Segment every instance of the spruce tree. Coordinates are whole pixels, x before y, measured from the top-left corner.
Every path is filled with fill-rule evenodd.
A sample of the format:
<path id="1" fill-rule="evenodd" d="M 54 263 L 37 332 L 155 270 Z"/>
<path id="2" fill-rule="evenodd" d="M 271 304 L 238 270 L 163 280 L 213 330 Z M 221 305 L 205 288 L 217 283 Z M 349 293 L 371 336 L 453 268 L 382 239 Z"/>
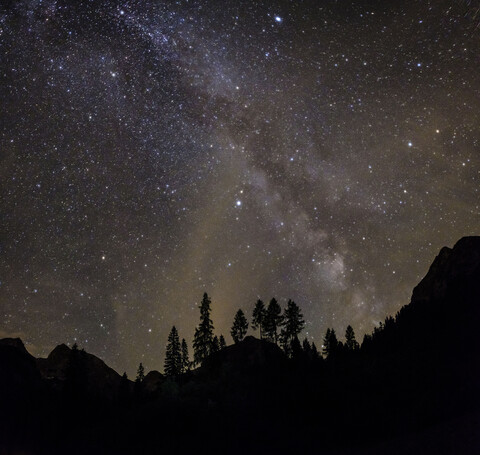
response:
<path id="1" fill-rule="evenodd" d="M 297 336 L 295 336 L 291 341 L 289 345 L 290 351 L 290 355 L 292 359 L 302 359 L 303 357 L 303 353 L 302 346 Z"/>
<path id="2" fill-rule="evenodd" d="M 327 328 L 327 330 L 323 340 L 322 350 L 322 354 L 326 357 L 328 356 L 329 350 L 329 344 L 331 328 Z"/>
<path id="3" fill-rule="evenodd" d="M 226 346 L 226 344 L 225 339 L 223 335 L 220 335 L 219 341 L 220 349 L 221 350 L 225 348 Z"/>
<path id="4" fill-rule="evenodd" d="M 140 363 L 137 372 L 137 374 L 134 385 L 134 389 L 135 395 L 139 398 L 141 398 L 143 394 L 143 383 L 145 378 L 145 374 L 143 365 L 144 364 Z"/>
<path id="5" fill-rule="evenodd" d="M 140 363 L 138 368 L 137 370 L 137 374 L 136 378 L 135 383 L 140 383 L 140 384 L 144 381 L 145 375 L 144 368 L 142 363 Z"/>
<path id="6" fill-rule="evenodd" d="M 340 346 L 336 336 L 335 330 L 328 328 L 325 336 L 323 342 L 323 353 L 326 358 L 332 358 L 338 351 Z"/>
<path id="7" fill-rule="evenodd" d="M 282 322 L 283 326 L 281 334 L 282 344 L 286 353 L 290 350 L 291 344 L 298 336 L 305 326 L 305 322 L 302 314 L 298 306 L 293 300 L 289 300 L 287 304 L 287 308 L 285 309 Z"/>
<path id="8" fill-rule="evenodd" d="M 230 332 L 233 339 L 235 343 L 242 341 L 246 334 L 248 329 L 248 322 L 243 312 L 240 308 L 235 315 L 233 324 Z"/>
<path id="9" fill-rule="evenodd" d="M 356 340 L 355 338 L 355 334 L 353 329 L 349 324 L 346 330 L 345 339 L 346 339 L 345 346 L 347 350 L 352 351 L 359 349 L 359 344 Z"/>
<path id="10" fill-rule="evenodd" d="M 302 347 L 305 353 L 310 353 L 312 348 L 307 338 L 305 338 L 302 343 Z"/>
<path id="11" fill-rule="evenodd" d="M 164 371 L 166 376 L 178 376 L 182 371 L 182 355 L 181 346 L 177 329 L 173 326 L 170 333 L 168 337 L 168 341 L 166 349 L 166 355 L 164 365 Z"/>
<path id="12" fill-rule="evenodd" d="M 319 359 L 320 357 L 314 342 L 311 343 L 305 338 L 302 345 L 306 358 L 310 361 L 315 361 Z"/>
<path id="13" fill-rule="evenodd" d="M 219 351 L 220 349 L 220 344 L 218 336 L 215 335 L 212 342 L 212 353 L 215 353 Z"/>
<path id="14" fill-rule="evenodd" d="M 281 313 L 281 308 L 276 299 L 272 298 L 270 302 L 265 315 L 264 324 L 264 331 L 265 337 L 269 340 L 273 342 L 278 343 L 278 330 L 281 325 L 283 319 Z"/>
<path id="15" fill-rule="evenodd" d="M 187 342 L 183 339 L 182 338 L 181 347 L 181 372 L 184 373 L 188 371 L 189 371 L 190 367 L 189 355 Z"/>
<path id="16" fill-rule="evenodd" d="M 200 308 L 200 324 L 195 330 L 193 345 L 194 351 L 194 360 L 196 364 L 201 364 L 206 357 L 211 353 L 213 340 L 213 323 L 210 317 L 211 307 L 210 309 L 211 301 L 207 293 L 204 293 Z"/>
<path id="17" fill-rule="evenodd" d="M 253 311 L 252 318 L 252 329 L 256 331 L 258 327 L 260 331 L 260 339 L 264 338 L 263 337 L 263 329 L 265 318 L 266 313 L 266 309 L 263 301 L 259 299 L 256 303 Z"/>

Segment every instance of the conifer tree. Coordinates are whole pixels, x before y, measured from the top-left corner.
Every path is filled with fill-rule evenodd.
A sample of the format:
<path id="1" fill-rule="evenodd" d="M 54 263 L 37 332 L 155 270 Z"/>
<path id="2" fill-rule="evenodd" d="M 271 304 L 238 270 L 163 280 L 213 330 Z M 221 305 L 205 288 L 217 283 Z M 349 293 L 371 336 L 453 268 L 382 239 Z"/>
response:
<path id="1" fill-rule="evenodd" d="M 312 342 L 311 345 L 311 349 L 312 357 L 315 359 L 320 359 L 321 357 L 320 353 L 319 353 L 317 348 L 314 342 Z"/>
<path id="2" fill-rule="evenodd" d="M 310 343 L 307 338 L 305 338 L 302 344 L 303 350 L 305 354 L 307 359 L 312 360 L 318 360 L 320 357 L 318 351 L 314 342 Z"/>
<path id="3" fill-rule="evenodd" d="M 193 345 L 194 349 L 194 360 L 196 364 L 201 364 L 206 357 L 211 353 L 213 340 L 213 323 L 210 317 L 211 307 L 210 309 L 211 301 L 207 293 L 204 293 L 200 308 L 200 324 L 195 330 Z"/>
<path id="4" fill-rule="evenodd" d="M 364 336 L 361 345 L 361 350 L 364 352 L 369 352 L 372 348 L 373 342 L 373 338 L 371 334 L 364 334 Z"/>
<path id="5" fill-rule="evenodd" d="M 223 335 L 220 335 L 219 342 L 220 350 L 224 349 L 226 346 L 226 344 L 225 339 Z"/>
<path id="6" fill-rule="evenodd" d="M 329 328 L 327 328 L 327 330 L 323 340 L 322 351 L 323 355 L 326 357 L 328 356 L 330 335 L 331 329 Z"/>
<path id="7" fill-rule="evenodd" d="M 235 343 L 242 341 L 246 334 L 248 329 L 248 322 L 245 316 L 243 310 L 239 309 L 236 314 L 234 320 L 231 330 L 231 335 Z"/>
<path id="8" fill-rule="evenodd" d="M 353 329 L 349 324 L 346 330 L 345 339 L 346 339 L 345 346 L 347 350 L 352 351 L 359 349 L 359 344 L 356 340 L 355 338 L 355 334 Z"/>
<path id="9" fill-rule="evenodd" d="M 290 351 L 290 355 L 292 359 L 299 359 L 303 358 L 303 351 L 302 346 L 298 338 L 296 336 L 290 341 L 289 345 Z"/>
<path id="10" fill-rule="evenodd" d="M 265 306 L 263 301 L 259 299 L 257 301 L 253 311 L 252 318 L 252 329 L 256 331 L 258 327 L 260 331 L 260 339 L 263 339 L 263 328 L 265 320 L 266 310 Z"/>
<path id="11" fill-rule="evenodd" d="M 305 323 L 303 316 L 298 306 L 293 300 L 288 300 L 287 307 L 284 312 L 282 324 L 283 326 L 281 333 L 282 345 L 288 356 L 291 347 L 291 343 L 298 338 L 299 333 L 304 329 Z"/>
<path id="12" fill-rule="evenodd" d="M 137 374 L 134 385 L 134 391 L 137 397 L 140 399 L 143 393 L 143 381 L 144 383 L 145 375 L 144 368 L 142 363 L 140 363 L 138 368 L 137 370 Z"/>
<path id="13" fill-rule="evenodd" d="M 269 340 L 278 344 L 278 330 L 281 325 L 282 321 L 281 308 L 276 299 L 272 298 L 270 302 L 265 315 L 264 324 L 264 331 L 265 337 Z"/>
<path id="14" fill-rule="evenodd" d="M 220 349 L 220 344 L 219 339 L 217 335 L 215 335 L 212 342 L 212 353 L 218 352 Z"/>
<path id="15" fill-rule="evenodd" d="M 308 340 L 309 339 L 305 338 L 302 343 L 302 347 L 303 349 L 306 353 L 310 353 L 311 351 L 311 345 Z"/>
<path id="16" fill-rule="evenodd" d="M 338 352 L 339 348 L 339 343 L 337 339 L 336 334 L 334 329 L 330 329 L 328 328 L 325 336 L 323 342 L 323 354 L 324 354 L 326 358 L 331 358 L 331 356 L 333 356 Z"/>
<path id="17" fill-rule="evenodd" d="M 164 365 L 164 371 L 166 376 L 178 376 L 182 371 L 182 352 L 178 332 L 175 326 L 173 326 L 170 333 L 168 337 L 168 341 L 166 349 L 166 355 Z"/>
<path id="18" fill-rule="evenodd" d="M 145 376 L 144 368 L 142 363 L 140 363 L 138 368 L 137 370 L 137 374 L 136 378 L 135 383 L 139 383 L 139 384 L 143 383 Z"/>
<path id="19" fill-rule="evenodd" d="M 190 367 L 189 355 L 187 342 L 183 339 L 182 338 L 181 347 L 181 369 L 182 373 L 189 371 Z"/>

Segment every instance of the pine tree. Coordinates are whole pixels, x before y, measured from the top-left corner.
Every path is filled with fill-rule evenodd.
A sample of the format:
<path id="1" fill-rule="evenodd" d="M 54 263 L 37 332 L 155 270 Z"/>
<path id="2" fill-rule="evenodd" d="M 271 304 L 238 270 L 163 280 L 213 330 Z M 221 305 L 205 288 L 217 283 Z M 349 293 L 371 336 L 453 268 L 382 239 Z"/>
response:
<path id="1" fill-rule="evenodd" d="M 364 350 L 368 349 L 371 347 L 372 343 L 372 336 L 369 334 L 364 334 L 364 336 L 361 347 L 363 351 Z"/>
<path id="2" fill-rule="evenodd" d="M 260 329 L 260 339 L 264 338 L 263 337 L 263 328 L 265 319 L 266 311 L 265 306 L 263 301 L 259 299 L 257 301 L 253 311 L 252 318 L 252 329 L 255 330 Z"/>
<path id="3" fill-rule="evenodd" d="M 302 343 L 302 347 L 304 351 L 308 353 L 309 352 L 311 351 L 311 346 L 307 338 L 304 338 L 303 342 Z"/>
<path id="4" fill-rule="evenodd" d="M 327 328 L 327 330 L 323 340 L 322 350 L 322 354 L 326 357 L 328 356 L 330 335 L 331 329 L 329 328 Z"/>
<path id="5" fill-rule="evenodd" d="M 311 345 L 311 349 L 312 357 L 315 359 L 320 359 L 321 357 L 320 353 L 319 353 L 317 348 L 314 342 L 312 342 Z"/>
<path id="6" fill-rule="evenodd" d="M 246 334 L 248 329 L 248 322 L 245 316 L 243 310 L 239 309 L 236 314 L 234 320 L 231 330 L 231 335 L 235 343 L 242 341 Z"/>
<path id="7" fill-rule="evenodd" d="M 302 359 L 303 355 L 303 352 L 301 344 L 297 336 L 295 336 L 291 341 L 289 345 L 290 349 L 290 355 L 292 359 Z"/>
<path id="8" fill-rule="evenodd" d="M 225 339 L 223 335 L 220 335 L 219 341 L 220 349 L 221 350 L 225 348 L 226 348 L 226 344 Z"/>
<path id="9" fill-rule="evenodd" d="M 328 328 L 325 336 L 323 342 L 323 353 L 327 359 L 332 357 L 330 356 L 334 356 L 338 352 L 339 348 L 339 343 L 337 339 L 336 334 L 334 329 L 330 329 Z"/>
<path id="10" fill-rule="evenodd" d="M 137 372 L 137 374 L 134 385 L 134 389 L 135 395 L 139 398 L 141 398 L 143 394 L 143 383 L 145 378 L 145 374 L 143 365 L 144 364 L 140 363 Z"/>
<path id="11" fill-rule="evenodd" d="M 303 316 L 298 306 L 293 300 L 289 300 L 287 304 L 287 308 L 285 309 L 282 322 L 283 326 L 281 334 L 282 344 L 284 348 L 285 352 L 290 351 L 291 344 L 294 340 L 298 338 L 299 333 L 304 329 L 305 323 Z"/>
<path id="12" fill-rule="evenodd" d="M 140 384 L 144 382 L 145 376 L 144 368 L 142 363 L 140 363 L 138 368 L 137 370 L 137 374 L 135 382 Z"/>
<path id="13" fill-rule="evenodd" d="M 215 335 L 212 342 L 212 353 L 215 353 L 219 351 L 220 349 L 220 344 L 218 336 Z"/>
<path id="14" fill-rule="evenodd" d="M 190 367 L 189 355 L 187 342 L 183 339 L 182 338 L 181 347 L 181 372 L 184 373 L 188 371 L 189 371 Z"/>
<path id="15" fill-rule="evenodd" d="M 213 340 L 213 323 L 210 317 L 211 308 L 210 310 L 211 301 L 207 293 L 204 293 L 200 308 L 200 324 L 195 330 L 193 345 L 194 349 L 194 360 L 196 364 L 201 364 L 206 357 L 211 353 Z"/>
<path id="16" fill-rule="evenodd" d="M 352 351 L 359 349 L 359 344 L 356 340 L 355 338 L 355 334 L 353 328 L 349 325 L 347 326 L 345 337 L 346 341 L 345 346 L 347 350 Z"/>
<path id="17" fill-rule="evenodd" d="M 305 338 L 302 345 L 306 358 L 310 361 L 315 361 L 319 359 L 320 357 L 318 351 L 314 342 L 311 343 Z"/>
<path id="18" fill-rule="evenodd" d="M 179 375 L 182 371 L 182 355 L 181 346 L 177 329 L 173 326 L 170 333 L 168 337 L 168 341 L 166 349 L 166 355 L 165 359 L 164 366 L 165 375 L 174 377 Z"/>
<path id="19" fill-rule="evenodd" d="M 272 298 L 270 302 L 265 315 L 264 324 L 264 331 L 265 337 L 269 340 L 273 342 L 278 343 L 278 330 L 281 325 L 283 319 L 281 313 L 281 308 L 276 299 Z"/>

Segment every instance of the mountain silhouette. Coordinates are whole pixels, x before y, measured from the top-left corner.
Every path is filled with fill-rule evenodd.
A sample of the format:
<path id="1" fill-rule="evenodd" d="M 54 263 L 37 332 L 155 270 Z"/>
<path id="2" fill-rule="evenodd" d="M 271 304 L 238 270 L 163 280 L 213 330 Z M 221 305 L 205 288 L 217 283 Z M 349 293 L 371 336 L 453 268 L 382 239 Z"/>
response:
<path id="1" fill-rule="evenodd" d="M 89 393 L 112 399 L 118 395 L 121 383 L 121 377 L 116 371 L 109 367 L 99 358 L 89 353 L 83 351 L 80 353 L 81 359 L 82 367 L 85 372 L 85 379 L 88 385 Z M 72 350 L 63 343 L 54 349 L 46 359 L 40 358 L 36 360 L 38 368 L 43 379 L 47 381 L 57 382 L 61 382 L 66 380 L 69 364 L 72 359 Z"/>
<path id="2" fill-rule="evenodd" d="M 464 237 L 452 248 L 443 248 L 420 283 L 414 288 L 410 303 L 366 336 L 360 348 L 351 350 L 341 344 L 324 359 L 299 347 L 288 357 L 276 344 L 250 336 L 207 357 L 201 366 L 173 378 L 153 370 L 135 384 L 118 374 L 94 355 L 63 345 L 57 346 L 46 359 L 33 359 L 19 339 L 0 339 L 0 397 L 3 411 L 0 415 L 0 453 L 64 454 L 191 453 L 223 453 L 384 454 L 476 454 L 480 447 L 480 340 L 480 237 Z"/>

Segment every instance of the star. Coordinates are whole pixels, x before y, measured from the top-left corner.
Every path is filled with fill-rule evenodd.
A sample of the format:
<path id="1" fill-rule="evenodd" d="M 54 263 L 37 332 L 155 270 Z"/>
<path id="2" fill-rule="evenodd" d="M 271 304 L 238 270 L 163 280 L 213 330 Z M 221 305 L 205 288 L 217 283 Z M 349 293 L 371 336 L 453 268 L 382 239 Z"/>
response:
<path id="1" fill-rule="evenodd" d="M 420 1 L 390 6 L 374 2 L 343 2 L 341 8 L 309 2 L 286 2 L 272 10 L 246 0 L 224 1 L 221 8 L 210 2 L 93 2 L 86 0 L 65 0 L 59 8 L 28 0 L 6 3 L 2 10 L 0 33 L 1 62 L 0 117 L 2 243 L 0 312 L 9 320 L 6 335 L 25 334 L 42 353 L 57 344 L 83 340 L 111 366 L 134 376 L 140 359 L 159 372 L 163 367 L 163 345 L 174 324 L 190 346 L 198 318 L 198 304 L 205 291 L 211 296 L 216 335 L 228 337 L 235 312 L 241 307 L 248 317 L 257 299 L 268 301 L 275 296 L 283 306 L 291 297 L 302 309 L 310 338 L 322 339 L 327 328 L 335 328 L 340 338 L 350 323 L 360 337 L 402 307 L 440 249 L 466 235 L 479 234 L 478 194 L 480 99 L 474 95 L 480 88 L 475 23 L 444 0 L 429 11 L 428 21 Z M 27 319 L 20 301 L 36 308 L 35 318 Z"/>

